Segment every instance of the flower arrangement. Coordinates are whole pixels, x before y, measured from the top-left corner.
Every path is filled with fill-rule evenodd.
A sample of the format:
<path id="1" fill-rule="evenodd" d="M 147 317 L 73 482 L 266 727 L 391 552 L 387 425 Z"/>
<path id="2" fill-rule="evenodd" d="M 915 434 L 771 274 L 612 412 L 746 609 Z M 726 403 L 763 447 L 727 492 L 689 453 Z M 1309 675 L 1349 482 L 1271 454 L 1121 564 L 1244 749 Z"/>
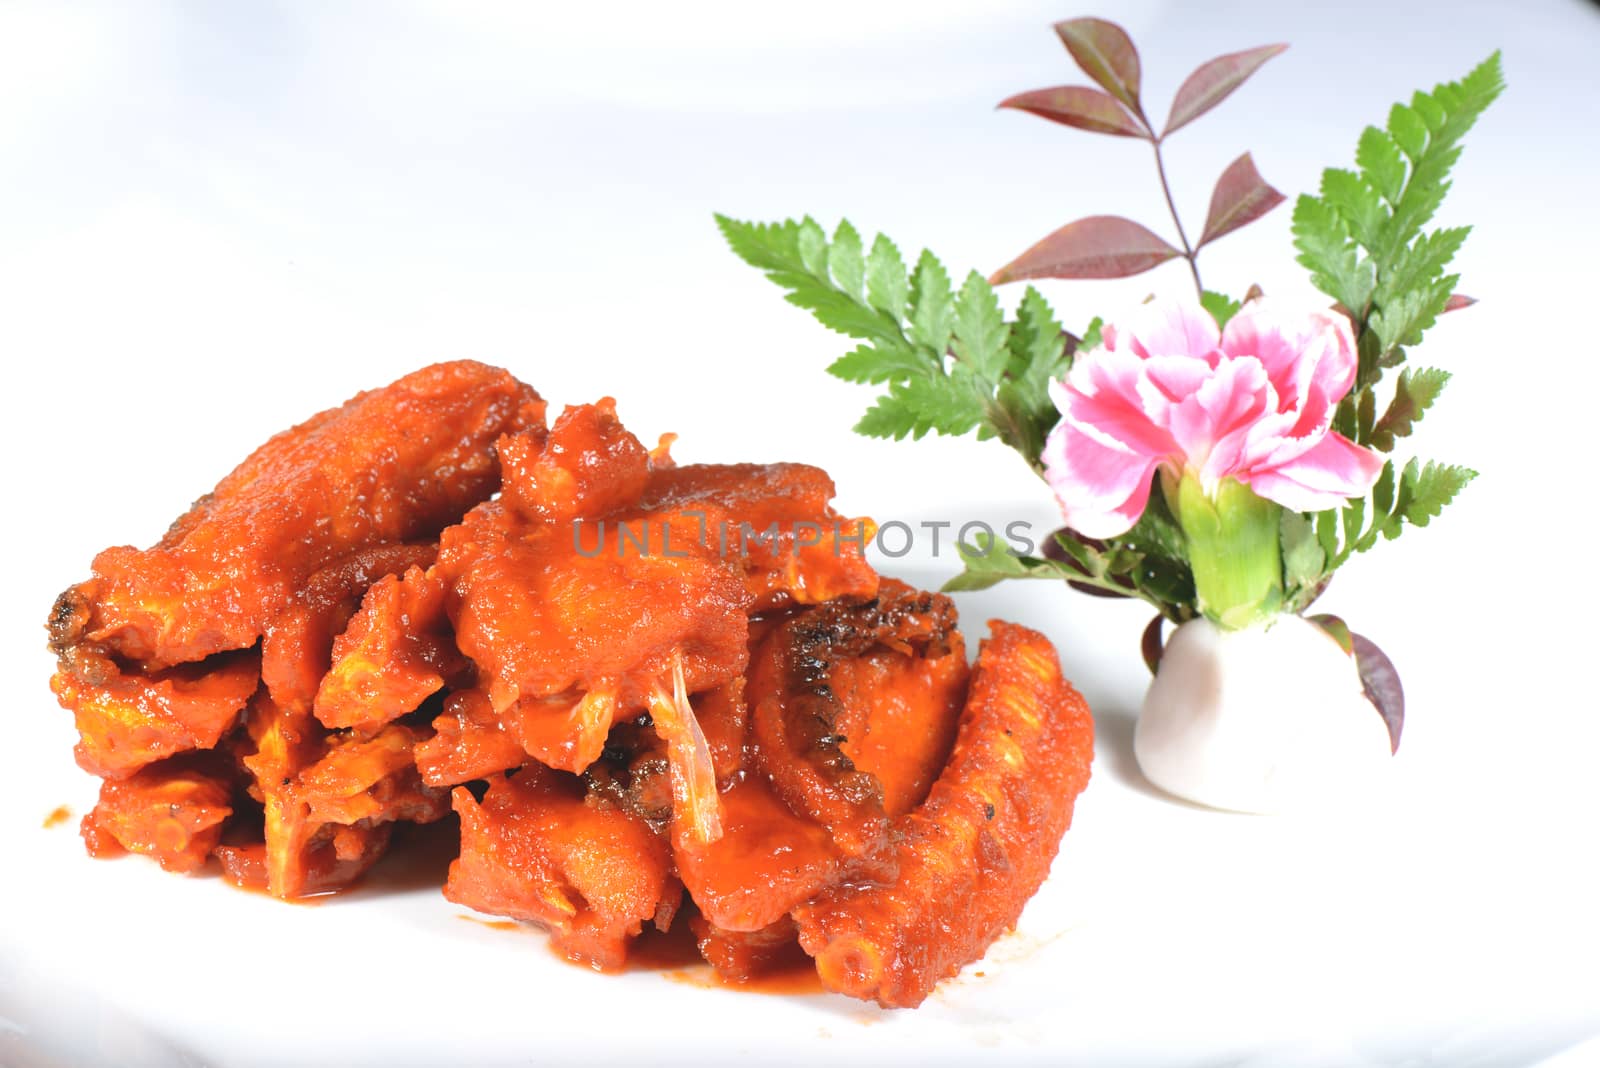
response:
<path id="1" fill-rule="evenodd" d="M 845 220 L 829 235 L 810 217 L 767 225 L 717 218 L 734 252 L 788 291 L 788 299 L 858 344 L 828 368 L 837 377 L 884 388 L 855 429 L 865 435 L 900 439 L 934 433 L 998 439 L 1021 455 L 1057 497 L 1066 523 L 1039 556 L 1017 555 L 991 538 L 961 547 L 965 569 L 946 589 L 975 590 L 1008 579 L 1060 579 L 1083 591 L 1145 600 L 1157 611 L 1142 645 L 1154 676 L 1134 742 L 1144 772 L 1169 791 L 1217 807 L 1264 811 L 1344 788 L 1398 748 L 1404 709 L 1397 675 L 1385 655 L 1334 617 L 1305 615 L 1341 565 L 1411 527 L 1427 526 L 1476 474 L 1464 467 L 1393 456 L 1446 386 L 1447 371 L 1410 366 L 1408 356 L 1440 315 L 1468 305 L 1448 268 L 1469 228 L 1425 229 L 1443 200 L 1465 134 L 1503 89 L 1498 53 L 1464 76 L 1394 106 L 1385 124 L 1362 131 L 1353 169 L 1326 169 L 1318 192 L 1298 197 L 1291 224 L 1298 260 L 1332 305 L 1295 307 L 1254 288 L 1237 299 L 1203 287 L 1198 260 L 1203 249 L 1283 203 L 1245 152 L 1217 179 L 1199 240 L 1191 244 L 1171 194 L 1163 151 L 1165 140 L 1216 107 L 1285 46 L 1257 47 L 1204 62 L 1180 86 L 1159 134 L 1144 110 L 1138 50 L 1118 25 L 1083 17 L 1054 27 L 1072 59 L 1094 83 L 1026 91 L 1000 104 L 1084 131 L 1149 142 L 1178 243 L 1124 217 L 1093 215 L 1060 227 L 987 278 L 974 270 L 957 287 L 938 258 L 924 251 L 909 271 L 896 246 L 881 234 L 869 243 Z M 1193 295 L 1159 293 L 1111 323 L 1095 317 L 1074 335 L 1031 284 L 1007 317 L 995 287 L 1031 279 L 1127 278 L 1179 258 L 1188 265 Z M 1287 709 L 1274 692 L 1312 695 Z M 1270 682 L 1289 671 L 1297 685 L 1275 691 Z"/>

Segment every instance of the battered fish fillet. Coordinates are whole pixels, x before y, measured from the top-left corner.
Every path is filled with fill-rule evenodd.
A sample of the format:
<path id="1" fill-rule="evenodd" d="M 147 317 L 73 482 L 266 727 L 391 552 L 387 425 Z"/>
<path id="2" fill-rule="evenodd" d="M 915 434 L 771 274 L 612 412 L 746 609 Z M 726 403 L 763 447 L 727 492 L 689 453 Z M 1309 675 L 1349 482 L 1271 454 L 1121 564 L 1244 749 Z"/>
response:
<path id="1" fill-rule="evenodd" d="M 442 581 L 414 565 L 402 575 L 387 575 L 367 589 L 360 611 L 333 643 L 332 664 L 316 691 L 313 712 L 325 726 L 371 733 L 414 710 L 449 681 L 471 680 L 471 667 L 456 648 L 445 614 L 446 590 Z"/>
<path id="2" fill-rule="evenodd" d="M 752 611 L 761 612 L 792 605 L 817 604 L 837 598 L 870 598 L 877 592 L 878 576 L 865 559 L 865 548 L 875 530 L 869 520 L 844 518 L 830 506 L 836 487 L 826 472 L 804 464 L 685 465 L 653 469 L 636 508 L 623 517 L 671 518 L 675 544 L 700 543 L 741 562 L 754 601 Z"/>
<path id="3" fill-rule="evenodd" d="M 273 896 L 292 898 L 337 889 L 356 878 L 383 854 L 389 839 L 389 825 L 398 821 L 425 823 L 441 818 L 449 809 L 447 793 L 421 782 L 413 751 L 422 731 L 394 723 L 365 738 L 350 732 L 328 732 L 309 715 L 278 707 L 264 692 L 253 700 L 247 727 L 254 749 L 240 761 L 253 778 L 250 793 L 263 809 L 262 879 Z"/>
<path id="4" fill-rule="evenodd" d="M 878 577 L 864 557 L 872 522 L 839 515 L 826 473 L 800 464 L 674 465 L 664 441 L 649 451 L 620 423 L 612 399 L 566 408 L 547 430 L 539 395 L 504 372 L 467 362 L 429 367 L 272 438 L 147 550 L 109 549 L 95 559 L 93 577 L 61 595 L 47 624 L 59 664 L 51 686 L 78 722 L 78 762 L 106 781 L 81 831 L 92 854 L 145 853 L 173 871 L 200 871 L 214 855 L 230 879 L 288 899 L 347 887 L 383 855 L 395 824 L 461 816 L 461 850 L 443 891 L 452 902 L 545 926 L 562 954 L 599 969 L 618 968 L 646 923 L 665 931 L 683 906 L 702 953 L 724 977 L 740 981 L 809 953 L 827 988 L 889 1006 L 913 1006 L 1011 926 L 1046 874 L 1088 775 L 1093 725 L 1042 635 L 998 622 L 971 671 L 951 600 Z"/>
<path id="5" fill-rule="evenodd" d="M 691 694 L 720 685 L 745 670 L 748 595 L 736 569 L 717 557 L 687 550 L 683 557 L 644 553 L 621 542 L 618 528 L 596 529 L 590 544 L 606 535 L 597 552 L 580 551 L 574 530 L 565 524 L 525 525 L 497 503 L 480 507 L 461 525 L 445 532 L 436 572 L 451 590 L 450 608 L 458 647 L 478 666 L 480 683 L 505 726 L 528 752 L 553 767 L 580 772 L 598 757 L 612 724 L 621 716 L 643 711 L 680 661 Z"/>
<path id="6" fill-rule="evenodd" d="M 65 592 L 55 612 L 51 644 L 69 665 L 72 648 L 87 641 L 153 670 L 252 645 L 317 570 L 366 547 L 431 538 L 500 486 L 493 445 L 500 435 L 543 424 L 544 405 L 536 393 L 502 370 L 466 361 L 434 365 L 349 401 L 271 439 L 202 498 L 151 549 L 111 548 L 95 557 L 92 579 Z"/>
<path id="7" fill-rule="evenodd" d="M 948 598 L 915 590 L 899 582 L 885 581 L 876 599 L 863 603 L 835 601 L 796 615 L 773 630 L 753 660 L 749 677 L 752 738 L 759 766 L 789 809 L 823 824 L 848 856 L 882 862 L 888 846 L 889 821 L 882 782 L 870 772 L 858 767 L 845 750 L 851 721 L 865 712 L 853 712 L 842 700 L 833 676 L 838 666 L 880 647 L 939 658 L 960 649 L 954 605 Z M 943 747 L 948 731 L 935 730 L 931 735 L 904 737 L 903 745 Z M 942 700 L 931 711 L 949 707 Z M 957 676 L 965 674 L 963 657 Z"/>
<path id="8" fill-rule="evenodd" d="M 555 947 L 573 960 L 606 970 L 622 966 L 628 944 L 649 921 L 668 927 L 683 892 L 671 872 L 665 840 L 643 820 L 621 808 L 592 802 L 577 777 L 531 765 L 509 778 L 495 777 L 480 803 L 465 787 L 454 791 L 454 805 L 462 820 L 462 854 L 451 865 L 444 892 L 447 899 L 480 911 L 536 923 L 550 930 Z"/>
<path id="9" fill-rule="evenodd" d="M 146 767 L 128 779 L 103 783 L 97 805 L 83 821 L 81 831 L 92 856 L 108 856 L 127 851 L 150 855 L 167 871 L 188 872 L 202 868 L 221 836 L 224 822 L 232 813 L 231 774 L 215 754 L 188 753 Z"/>
<path id="10" fill-rule="evenodd" d="M 1071 818 L 1075 800 L 1087 784 L 1093 747 L 1093 726 L 1086 704 L 1061 674 L 1053 648 L 1042 634 L 995 620 L 981 651 L 953 755 L 925 802 L 895 824 L 899 875 L 886 885 L 837 885 L 794 911 L 802 945 L 814 958 L 825 987 L 889 1007 L 916 1006 L 943 980 L 982 955 L 995 938 L 1014 925 L 1023 907 L 1045 878 Z"/>
<path id="11" fill-rule="evenodd" d="M 187 664 L 152 672 L 121 668 L 113 659 L 91 646 L 75 650 L 71 668 L 58 669 L 50 684 L 60 704 L 73 712 L 80 739 L 74 753 L 83 770 L 107 779 L 125 778 L 152 762 L 187 750 L 213 748 L 238 722 L 260 679 L 260 656 L 253 650 L 219 654 L 199 664 Z"/>
<path id="12" fill-rule="evenodd" d="M 437 556 L 437 545 L 433 543 L 380 545 L 360 551 L 313 574 L 291 602 L 268 625 L 262 641 L 262 680 L 278 705 L 296 712 L 308 712 L 331 665 L 335 638 L 344 632 L 370 586 L 387 576 L 402 574 L 412 567 L 428 568 Z"/>
<path id="13" fill-rule="evenodd" d="M 949 753 L 966 690 L 967 665 L 950 600 L 885 579 L 875 600 L 859 603 L 838 602 L 802 611 L 768 628 L 753 659 L 747 690 L 752 707 L 737 721 L 747 726 L 741 747 L 748 764 L 721 796 L 723 836 L 706 845 L 674 836 L 674 856 L 685 885 L 708 923 L 727 933 L 756 933 L 784 920 L 792 909 L 842 881 L 893 879 L 896 871 L 889 819 L 922 801 Z M 713 717 L 706 733 L 724 731 Z"/>

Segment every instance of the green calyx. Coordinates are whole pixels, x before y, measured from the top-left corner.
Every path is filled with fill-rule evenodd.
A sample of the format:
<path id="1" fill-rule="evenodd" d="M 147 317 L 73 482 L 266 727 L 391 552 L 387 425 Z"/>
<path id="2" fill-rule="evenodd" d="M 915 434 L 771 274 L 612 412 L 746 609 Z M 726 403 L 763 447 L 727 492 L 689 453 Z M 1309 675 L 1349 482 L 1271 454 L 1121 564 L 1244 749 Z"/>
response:
<path id="1" fill-rule="evenodd" d="M 1179 478 L 1163 475 L 1162 484 L 1168 503 L 1184 531 L 1199 611 L 1224 629 L 1240 629 L 1273 616 L 1284 606 L 1280 538 L 1281 506 L 1254 494 L 1248 487 L 1232 478 L 1223 479 L 1210 496 L 1191 472 Z"/>

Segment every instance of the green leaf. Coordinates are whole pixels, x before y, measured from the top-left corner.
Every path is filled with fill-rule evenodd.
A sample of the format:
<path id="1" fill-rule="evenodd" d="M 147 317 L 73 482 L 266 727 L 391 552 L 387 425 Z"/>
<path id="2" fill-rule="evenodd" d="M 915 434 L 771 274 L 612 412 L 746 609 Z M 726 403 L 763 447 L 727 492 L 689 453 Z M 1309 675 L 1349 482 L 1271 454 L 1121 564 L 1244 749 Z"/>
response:
<path id="1" fill-rule="evenodd" d="M 865 265 L 867 300 L 870 305 L 898 322 L 904 315 L 907 299 L 909 282 L 906 269 L 896 246 L 885 236 L 880 234 L 874 240 Z"/>
<path id="2" fill-rule="evenodd" d="M 828 269 L 838 287 L 853 300 L 860 301 L 863 293 L 864 271 L 863 249 L 860 235 L 847 220 L 841 220 L 837 228 L 831 245 L 828 250 Z"/>
<path id="3" fill-rule="evenodd" d="M 1394 142 L 1413 163 L 1421 156 L 1426 147 L 1428 138 L 1428 129 L 1426 124 L 1418 113 L 1403 103 L 1397 103 L 1392 107 L 1387 124 L 1387 131 Z"/>
<path id="4" fill-rule="evenodd" d="M 1186 558 L 1187 543 L 1181 526 L 1169 507 L 1164 493 L 1157 489 L 1151 493 L 1145 510 L 1136 524 L 1122 539 L 1148 556 L 1160 556 L 1183 562 Z"/>
<path id="5" fill-rule="evenodd" d="M 1009 353 L 1003 382 L 996 391 L 996 402 L 1001 411 L 989 421 L 1010 425 L 1001 436 L 1037 469 L 1046 435 L 1060 418 L 1049 392 L 1050 383 L 1062 377 L 1067 371 L 1066 338 L 1050 306 L 1033 286 L 1028 286 L 1018 307 L 1016 320 L 1011 326 L 1007 341 Z"/>
<path id="6" fill-rule="evenodd" d="M 1329 168 L 1323 172 L 1321 189 L 1323 202 L 1333 208 L 1345 223 L 1348 231 L 1358 244 L 1369 249 L 1373 248 L 1382 229 L 1389 220 L 1389 213 L 1373 185 L 1360 174 L 1335 168 Z"/>
<path id="7" fill-rule="evenodd" d="M 826 278 L 828 274 L 827 261 L 827 240 L 824 230 L 808 215 L 800 223 L 796 233 L 796 246 L 799 259 L 806 273 L 817 278 Z"/>
<path id="8" fill-rule="evenodd" d="M 988 535 L 978 534 L 972 544 L 958 544 L 957 549 L 963 560 L 965 570 L 942 586 L 945 593 L 987 589 L 1003 579 L 1039 579 L 1074 582 L 1145 600 L 1169 619 L 1179 623 L 1194 616 L 1193 605 L 1165 600 L 1151 591 L 1143 588 L 1127 589 L 1115 576 L 1134 576 L 1140 568 L 1139 554 L 1126 549 L 1101 553 L 1071 536 L 1058 534 L 1055 539 L 1068 560 L 1017 555 Z"/>
<path id="9" fill-rule="evenodd" d="M 834 361 L 827 369 L 829 373 L 847 381 L 868 384 L 898 381 L 928 372 L 931 366 L 926 354 L 906 344 L 896 342 L 860 346 Z"/>
<path id="10" fill-rule="evenodd" d="M 1320 197 L 1303 196 L 1297 205 L 1293 227 L 1300 262 L 1312 272 L 1312 282 L 1354 313 L 1358 327 L 1371 329 L 1381 344 L 1371 349 L 1363 336 L 1363 366 L 1358 388 L 1367 390 L 1377 382 L 1383 368 L 1402 361 L 1401 348 L 1416 344 L 1444 306 L 1457 279 L 1444 273 L 1466 235 L 1465 228 L 1445 229 L 1422 237 L 1422 229 L 1436 212 L 1449 187 L 1449 173 L 1460 155 L 1460 140 L 1504 87 L 1497 52 L 1459 82 L 1443 84 L 1391 109 L 1386 130 L 1368 126 L 1361 135 L 1356 151 L 1357 171 L 1330 169 L 1323 174 Z"/>
<path id="11" fill-rule="evenodd" d="M 1326 557 L 1331 561 L 1337 556 L 1339 547 L 1338 528 L 1338 515 L 1333 509 L 1316 513 L 1315 525 L 1318 542 Z"/>
<path id="12" fill-rule="evenodd" d="M 1303 194 L 1297 201 L 1291 225 L 1296 248 L 1300 250 L 1298 261 L 1310 271 L 1315 286 L 1358 315 L 1366 308 L 1376 286 L 1376 271 L 1371 261 L 1361 256 L 1338 212 L 1325 201 Z"/>
<path id="13" fill-rule="evenodd" d="M 911 278 L 910 332 L 912 339 L 932 352 L 942 356 L 948 348 L 954 320 L 954 301 L 949 277 L 944 267 L 931 252 L 923 251 Z"/>
<path id="14" fill-rule="evenodd" d="M 1233 300 L 1224 294 L 1213 291 L 1207 290 L 1202 293 L 1200 300 L 1201 305 L 1215 320 L 1219 329 L 1224 328 L 1234 315 L 1239 311 L 1242 306 L 1241 302 Z"/>
<path id="15" fill-rule="evenodd" d="M 1284 572 L 1284 585 L 1296 609 L 1303 609 L 1311 593 L 1321 583 L 1327 558 L 1317 536 L 1314 523 L 1301 513 L 1285 510 L 1280 523 L 1280 538 Z"/>
<path id="16" fill-rule="evenodd" d="M 1499 52 L 1495 52 L 1459 82 L 1437 85 L 1432 93 L 1417 92 L 1413 98 L 1408 117 L 1403 118 L 1405 143 L 1393 128 L 1397 115 L 1407 114 L 1401 108 L 1391 113 L 1391 133 L 1411 158 L 1412 172 L 1394 212 L 1394 220 L 1382 252 L 1387 258 L 1417 235 L 1439 206 L 1449 186 L 1448 174 L 1460 155 L 1459 142 L 1504 88 Z M 1420 120 L 1425 130 L 1423 144 L 1418 142 L 1416 120 Z"/>
<path id="17" fill-rule="evenodd" d="M 893 344 L 902 338 L 900 327 L 882 313 L 853 299 L 829 285 L 805 276 L 792 276 L 774 272 L 768 276 L 791 289 L 786 298 L 790 303 L 810 311 L 819 322 L 835 331 L 857 339 Z"/>
<path id="18" fill-rule="evenodd" d="M 1339 512 L 1342 525 L 1343 543 L 1347 548 L 1358 541 L 1363 531 L 1366 507 L 1366 500 L 1362 498 L 1355 498 L 1348 501 Z"/>
<path id="19" fill-rule="evenodd" d="M 953 350 L 957 358 L 992 389 L 1000 380 L 1007 365 L 1010 354 L 1007 343 L 1009 331 L 994 291 L 978 272 L 972 270 L 965 280 L 956 298 L 953 322 Z"/>
<path id="20" fill-rule="evenodd" d="M 1400 251 L 1392 265 L 1385 271 L 1376 295 L 1377 302 L 1382 305 L 1412 290 L 1438 281 L 1470 232 L 1470 227 L 1459 227 L 1435 231 L 1423 236 Z"/>
<path id="21" fill-rule="evenodd" d="M 1370 125 L 1363 132 L 1358 143 L 1356 161 L 1362 173 L 1381 197 L 1392 206 L 1400 197 L 1406 175 L 1406 164 L 1399 147 L 1391 135 Z"/>
<path id="22" fill-rule="evenodd" d="M 1370 328 L 1380 342 L 1380 365 L 1384 356 L 1398 348 L 1419 343 L 1423 332 L 1432 325 L 1443 311 L 1458 280 L 1457 276 L 1451 275 L 1425 286 L 1398 294 L 1373 313 L 1369 321 Z"/>
<path id="23" fill-rule="evenodd" d="M 866 436 L 899 439 L 910 437 L 920 439 L 930 432 L 952 435 L 965 434 L 978 427 L 984 416 L 983 406 L 977 396 L 953 378 L 935 374 L 893 384 L 856 425 L 855 430 Z"/>
<path id="24" fill-rule="evenodd" d="M 1372 497 L 1374 517 L 1392 515 L 1395 499 L 1395 472 L 1393 460 L 1386 460 L 1375 483 L 1372 493 Z"/>
<path id="25" fill-rule="evenodd" d="M 1450 378 L 1450 374 L 1442 370 L 1427 368 L 1405 368 L 1397 380 L 1394 397 L 1373 428 L 1366 443 L 1383 452 L 1392 451 L 1398 438 L 1408 437 L 1413 431 L 1415 424 L 1435 401 Z"/>
<path id="26" fill-rule="evenodd" d="M 1477 477 L 1477 472 L 1464 467 L 1445 465 L 1430 461 L 1420 466 L 1415 459 L 1407 466 L 1402 483 L 1403 515 L 1407 522 L 1418 527 L 1424 527 L 1441 512 L 1470 481 Z"/>
<path id="27" fill-rule="evenodd" d="M 892 317 L 861 302 L 859 297 L 837 288 L 828 271 L 832 253 L 820 226 L 810 219 L 772 224 L 743 223 L 717 214 L 716 221 L 736 255 L 766 272 L 769 279 L 789 291 L 786 300 L 809 311 L 825 326 L 852 337 L 891 345 L 904 338 L 898 323 Z M 840 263 L 848 278 L 851 240 L 860 241 L 847 222 L 839 227 L 847 246 L 839 255 Z"/>
<path id="28" fill-rule="evenodd" d="M 1089 322 L 1077 347 L 1077 352 L 1086 352 L 1101 346 L 1103 342 L 1102 334 L 1104 323 L 1102 317 L 1096 316 Z"/>
<path id="29" fill-rule="evenodd" d="M 799 224 L 792 220 L 767 224 L 743 222 L 716 213 L 714 218 L 730 247 L 739 257 L 756 268 L 766 271 L 791 270 L 799 261 L 796 239 Z"/>
<path id="30" fill-rule="evenodd" d="M 1065 563 L 1046 559 L 1016 555 L 988 534 L 977 533 L 972 544 L 958 543 L 957 550 L 964 562 L 964 571 L 947 582 L 942 588 L 946 593 L 986 589 L 1005 579 L 1034 578 L 1065 580 L 1079 577 L 1078 573 Z"/>
<path id="31" fill-rule="evenodd" d="M 1040 388 L 1065 373 L 1067 362 L 1065 355 L 1066 341 L 1062 327 L 1049 305 L 1037 289 L 1029 285 L 1018 306 L 1017 317 L 1008 338 L 1010 355 L 1006 370 L 1011 378 L 1025 381 Z"/>

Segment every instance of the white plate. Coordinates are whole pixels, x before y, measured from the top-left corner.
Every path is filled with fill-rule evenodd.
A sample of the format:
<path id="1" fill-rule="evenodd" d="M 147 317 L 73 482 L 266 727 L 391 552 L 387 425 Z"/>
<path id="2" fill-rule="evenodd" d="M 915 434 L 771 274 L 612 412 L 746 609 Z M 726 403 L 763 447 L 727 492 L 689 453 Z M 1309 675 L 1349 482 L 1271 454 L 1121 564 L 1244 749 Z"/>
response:
<path id="1" fill-rule="evenodd" d="M 1517 856 L 1428 799 L 1437 789 L 1399 760 L 1393 794 L 1326 815 L 1261 819 L 1208 812 L 1157 796 L 1131 765 L 1128 708 L 1142 681 L 1132 641 L 1144 616 L 1136 607 L 1091 605 L 1044 584 L 961 597 L 968 632 L 994 613 L 1045 624 L 1098 709 L 1100 743 L 1093 781 L 1049 879 L 1014 932 L 917 1010 L 888 1012 L 838 996 L 749 993 L 720 989 L 681 968 L 601 976 L 556 960 L 539 932 L 490 928 L 441 896 L 442 856 L 387 861 L 358 891 L 314 905 L 290 905 L 233 889 L 216 877 L 171 877 L 141 858 L 94 862 L 83 854 L 74 825 L 39 826 L 56 802 L 84 811 L 92 785 L 68 766 L 69 730 L 62 715 L 26 735 L 39 766 L 27 833 L 11 837 L 4 982 L 0 989 L 0 1063 L 311 1064 L 565 1063 L 578 1058 L 704 1064 L 773 1056 L 784 1060 L 961 1062 L 1019 1058 L 1064 1063 L 1382 1064 L 1431 1055 L 1451 1064 L 1527 1063 L 1597 1032 L 1591 961 L 1580 944 L 1550 942 L 1578 912 L 1487 924 L 1485 915 L 1517 881 L 1484 860 Z M 930 585 L 931 569 L 908 568 L 907 577 Z"/>
<path id="2" fill-rule="evenodd" d="M 1009 937 L 915 1012 L 885 1012 L 841 998 L 738 994 L 644 973 L 599 977 L 554 960 L 538 936 L 470 923 L 427 882 L 400 888 L 395 872 L 329 905 L 294 907 L 134 860 L 90 861 L 70 824 L 40 827 L 58 804 L 86 811 L 94 784 L 71 765 L 72 726 L 47 693 L 41 622 L 52 599 L 107 543 L 145 543 L 249 449 L 298 418 L 434 360 L 467 355 L 506 365 L 560 402 L 612 393 L 641 435 L 678 430 L 682 460 L 807 459 L 835 474 L 845 511 L 888 518 L 1044 515 L 1050 501 L 1019 463 L 991 442 L 863 442 L 848 430 L 870 395 L 821 374 L 843 347 L 721 248 L 710 212 L 765 218 L 807 210 L 890 231 L 908 255 L 931 243 L 954 270 L 995 265 L 1072 216 L 1110 210 L 1157 224 L 1161 203 L 1137 149 L 991 110 L 1005 94 L 1075 78 L 1046 26 L 1067 12 L 1041 0 L 972 5 L 890 0 L 789 8 L 629 4 L 599 16 L 460 4 L 390 5 L 382 18 L 319 5 L 92 7 L 22 2 L 0 6 L 0 351 L 6 355 L 3 677 L 9 682 L 0 754 L 0 1064 L 376 1064 L 738 1061 L 1252 1065 L 1499 1065 L 1591 1056 L 1600 1027 L 1595 700 L 1585 676 L 1594 576 L 1581 550 L 1600 362 L 1593 359 L 1593 176 L 1600 164 L 1582 109 L 1600 97 L 1591 6 L 1353 4 L 1337 20 L 1313 5 L 1102 3 L 1139 37 L 1154 109 L 1202 58 L 1276 39 L 1295 47 L 1171 148 L 1178 201 L 1193 218 L 1225 164 L 1248 147 L 1267 178 L 1292 194 L 1352 152 L 1357 130 L 1417 84 L 1455 76 L 1502 44 L 1512 88 L 1470 138 L 1444 223 L 1476 225 L 1459 265 L 1480 306 L 1440 323 L 1424 351 L 1459 374 L 1418 440 L 1429 454 L 1478 466 L 1485 476 L 1432 528 L 1355 562 L 1326 599 L 1400 665 L 1410 701 L 1406 735 L 1388 792 L 1320 816 L 1262 819 L 1210 813 L 1161 798 L 1138 777 L 1128 740 L 1143 680 L 1140 610 L 1020 584 L 958 598 L 971 637 L 995 614 L 1045 629 L 1094 707 L 1101 739 L 1093 778 L 1051 877 Z M 1303 292 L 1282 212 L 1205 252 L 1208 283 Z M 1125 284 L 1046 287 L 1070 323 L 1188 282 L 1177 265 Z M 928 585 L 950 574 L 949 559 L 889 565 Z"/>

